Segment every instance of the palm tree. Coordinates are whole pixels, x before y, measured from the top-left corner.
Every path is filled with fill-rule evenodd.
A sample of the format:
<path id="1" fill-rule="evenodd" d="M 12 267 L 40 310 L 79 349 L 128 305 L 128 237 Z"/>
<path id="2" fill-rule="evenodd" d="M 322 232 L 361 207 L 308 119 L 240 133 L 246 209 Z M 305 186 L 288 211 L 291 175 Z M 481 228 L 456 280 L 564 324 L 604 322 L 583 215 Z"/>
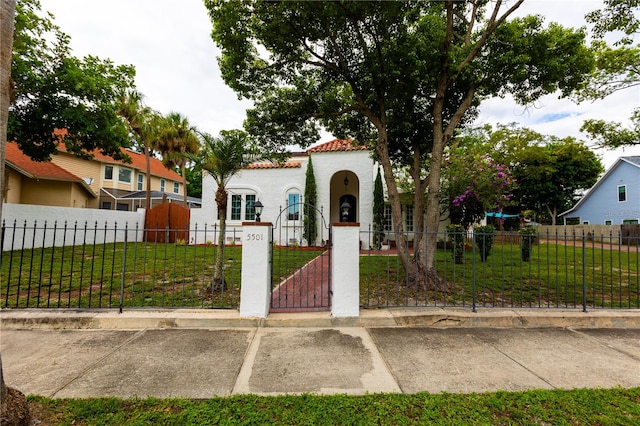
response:
<path id="1" fill-rule="evenodd" d="M 218 247 L 212 286 L 212 290 L 221 290 L 225 284 L 223 274 L 227 203 L 228 195 L 226 186 L 231 178 L 236 174 L 251 160 L 248 140 L 248 136 L 245 132 L 238 130 L 220 131 L 220 137 L 216 138 L 207 133 L 199 133 L 202 141 L 201 149 L 198 155 L 188 155 L 188 157 L 197 163 L 203 171 L 211 176 L 217 184 L 217 189 L 215 198 L 218 211 L 218 216 L 220 223 L 220 232 L 218 238 Z"/>
<path id="2" fill-rule="evenodd" d="M 180 166 L 181 174 L 184 180 L 184 195 L 183 202 L 185 207 L 187 207 L 186 170 L 186 166 L 189 160 L 188 155 L 194 155 L 198 153 L 200 144 L 196 133 L 196 129 L 190 125 L 187 118 L 176 112 L 171 112 L 165 118 L 156 143 L 155 148 L 162 153 L 163 163 L 167 168 L 172 169 Z"/>
<path id="3" fill-rule="evenodd" d="M 142 94 L 136 91 L 129 91 L 121 96 L 120 104 L 118 107 L 118 114 L 128 123 L 133 137 L 140 148 L 142 148 L 145 156 L 146 178 L 146 187 L 145 208 L 151 209 L 151 170 L 150 163 L 151 153 L 154 144 L 157 139 L 161 116 L 150 108 L 142 103 Z"/>

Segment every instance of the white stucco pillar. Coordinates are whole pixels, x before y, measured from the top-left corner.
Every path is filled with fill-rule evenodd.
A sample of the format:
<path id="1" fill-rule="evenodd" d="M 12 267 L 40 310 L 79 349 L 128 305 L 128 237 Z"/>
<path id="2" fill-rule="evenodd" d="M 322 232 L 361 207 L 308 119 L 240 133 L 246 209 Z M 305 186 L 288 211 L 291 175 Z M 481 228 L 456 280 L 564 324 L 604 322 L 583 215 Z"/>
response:
<path id="1" fill-rule="evenodd" d="M 331 252 L 332 270 L 331 275 L 333 295 L 332 298 L 332 317 L 359 317 L 359 250 L 360 240 L 359 235 L 360 227 L 360 223 L 334 223 L 332 226 L 332 247 Z"/>
<path id="2" fill-rule="evenodd" d="M 271 269 L 270 265 L 272 245 L 272 224 L 267 222 L 243 222 L 242 251 L 241 291 L 240 298 L 240 316 L 266 318 L 269 312 L 271 295 Z"/>

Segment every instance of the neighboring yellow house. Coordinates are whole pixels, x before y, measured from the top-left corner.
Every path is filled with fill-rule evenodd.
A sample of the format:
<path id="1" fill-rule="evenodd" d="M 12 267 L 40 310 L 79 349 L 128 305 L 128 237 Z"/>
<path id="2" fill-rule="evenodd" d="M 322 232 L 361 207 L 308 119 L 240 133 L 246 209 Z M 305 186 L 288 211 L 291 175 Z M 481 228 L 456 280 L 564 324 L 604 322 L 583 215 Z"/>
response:
<path id="1" fill-rule="evenodd" d="M 34 162 L 29 157 L 22 153 L 15 142 L 7 142 L 6 147 L 6 161 L 5 174 L 6 181 L 5 191 L 2 198 L 4 202 L 18 204 L 29 204 L 85 208 L 97 205 L 98 195 L 85 181 L 61 167 L 51 162 Z"/>
<path id="2" fill-rule="evenodd" d="M 145 155 L 121 148 L 132 159 L 131 163 L 121 162 L 97 152 L 92 153 L 94 158 L 90 160 L 83 159 L 66 152 L 64 144 L 59 144 L 59 154 L 52 156 L 52 162 L 34 162 L 21 152 L 15 142 L 7 143 L 6 165 L 8 186 L 3 198 L 9 203 L 31 204 L 132 211 L 145 207 L 146 189 Z M 165 201 L 182 203 L 185 189 L 185 180 L 177 173 L 164 167 L 159 159 L 151 158 L 151 187 L 152 193 L 151 208 Z M 188 201 L 190 206 L 200 206 L 200 200 L 189 197 Z"/>

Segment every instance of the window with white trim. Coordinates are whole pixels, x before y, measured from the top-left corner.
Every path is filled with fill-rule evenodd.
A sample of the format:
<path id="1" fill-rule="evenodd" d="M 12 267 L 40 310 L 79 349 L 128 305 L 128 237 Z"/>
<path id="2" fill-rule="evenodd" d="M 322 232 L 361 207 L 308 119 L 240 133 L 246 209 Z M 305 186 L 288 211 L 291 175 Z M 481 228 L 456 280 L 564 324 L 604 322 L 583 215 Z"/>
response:
<path id="1" fill-rule="evenodd" d="M 247 194 L 245 197 L 245 220 L 255 220 L 255 209 L 256 195 L 254 194 Z"/>
<path id="2" fill-rule="evenodd" d="M 241 220 L 242 201 L 241 196 L 241 195 L 236 194 L 232 194 L 231 201 L 231 205 L 230 220 Z"/>
<path id="3" fill-rule="evenodd" d="M 175 194 L 179 194 L 180 187 L 180 183 L 176 182 L 175 181 L 173 187 L 173 191 Z"/>
<path id="4" fill-rule="evenodd" d="M 618 191 L 618 202 L 625 202 L 627 201 L 626 192 L 626 185 L 620 185 L 617 187 Z"/>
<path id="5" fill-rule="evenodd" d="M 118 177 L 119 182 L 127 183 L 131 183 L 131 177 L 132 173 L 131 169 L 120 167 L 119 166 Z"/>
<path id="6" fill-rule="evenodd" d="M 138 174 L 137 177 L 137 189 L 138 191 L 142 191 L 143 189 L 144 179 L 144 175 L 140 174 Z"/>
<path id="7" fill-rule="evenodd" d="M 165 192 L 166 182 L 164 179 L 161 179 L 160 182 L 160 190 L 161 192 Z"/>
<path id="8" fill-rule="evenodd" d="M 392 212 L 391 207 L 389 204 L 385 204 L 384 209 L 384 231 L 388 231 L 388 232 L 392 231 Z"/>
<path id="9" fill-rule="evenodd" d="M 405 228 L 406 232 L 413 232 L 414 228 L 414 206 L 412 205 L 406 205 L 402 207 L 405 211 Z"/>
<path id="10" fill-rule="evenodd" d="M 107 165 L 105 165 L 104 170 L 104 179 L 107 180 L 112 180 L 113 178 L 113 166 Z"/>
<path id="11" fill-rule="evenodd" d="M 288 193 L 288 204 L 287 202 L 288 209 L 288 220 L 300 220 L 300 193 Z"/>

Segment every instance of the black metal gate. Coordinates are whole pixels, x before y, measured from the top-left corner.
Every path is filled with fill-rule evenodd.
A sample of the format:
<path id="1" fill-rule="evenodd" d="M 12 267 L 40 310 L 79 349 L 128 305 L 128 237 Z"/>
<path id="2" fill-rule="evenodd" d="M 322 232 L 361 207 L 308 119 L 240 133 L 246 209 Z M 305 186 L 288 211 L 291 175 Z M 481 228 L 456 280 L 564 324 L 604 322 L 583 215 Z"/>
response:
<path id="1" fill-rule="evenodd" d="M 272 229 L 273 244 L 272 257 L 272 292 L 270 312 L 301 312 L 329 310 L 331 305 L 331 240 L 330 229 L 324 218 L 322 210 L 312 205 L 303 203 L 293 203 L 281 210 Z"/>

